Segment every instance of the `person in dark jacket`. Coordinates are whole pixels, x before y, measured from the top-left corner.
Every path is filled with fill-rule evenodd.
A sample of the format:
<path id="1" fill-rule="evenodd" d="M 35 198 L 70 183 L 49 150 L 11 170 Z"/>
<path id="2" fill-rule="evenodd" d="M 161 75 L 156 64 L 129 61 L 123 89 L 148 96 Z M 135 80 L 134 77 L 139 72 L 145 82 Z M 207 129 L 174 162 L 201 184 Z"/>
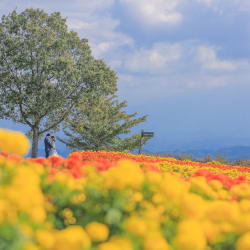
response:
<path id="1" fill-rule="evenodd" d="M 52 146 L 50 140 L 50 134 L 47 134 L 44 140 L 45 146 L 45 154 L 46 158 L 48 158 L 51 150 L 52 148 Z"/>

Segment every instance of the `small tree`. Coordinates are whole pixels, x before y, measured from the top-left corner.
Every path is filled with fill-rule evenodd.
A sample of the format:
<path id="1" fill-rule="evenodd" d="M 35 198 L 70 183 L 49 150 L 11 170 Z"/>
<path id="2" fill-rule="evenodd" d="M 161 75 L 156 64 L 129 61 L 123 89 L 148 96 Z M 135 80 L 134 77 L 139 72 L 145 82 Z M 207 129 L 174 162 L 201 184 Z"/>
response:
<path id="1" fill-rule="evenodd" d="M 7 16 L 3 16 L 0 25 L 0 118 L 6 119 L 10 119 L 18 123 L 22 123 L 30 127 L 32 138 L 32 158 L 37 156 L 39 136 L 50 130 L 56 130 L 61 122 L 68 116 L 74 106 L 82 99 L 82 95 L 90 92 L 113 93 L 116 89 L 116 74 L 106 66 L 103 61 L 98 61 L 93 58 L 86 39 L 80 39 L 75 32 L 67 30 L 66 20 L 61 17 L 59 13 L 47 14 L 41 10 L 28 9 L 18 15 L 15 10 Z"/>
<path id="2" fill-rule="evenodd" d="M 112 151 L 117 151 L 132 150 L 139 147 L 140 139 L 140 134 L 124 137 L 131 132 L 131 128 L 146 120 L 146 116 L 136 118 L 137 113 L 131 114 L 127 114 L 123 109 L 127 107 L 126 101 L 119 103 L 115 96 L 107 97 L 103 96 L 96 98 L 90 98 L 78 107 L 64 123 L 64 133 L 69 138 L 59 140 L 66 144 L 70 148 L 76 150 L 92 150 L 97 151 L 101 150 Z"/>

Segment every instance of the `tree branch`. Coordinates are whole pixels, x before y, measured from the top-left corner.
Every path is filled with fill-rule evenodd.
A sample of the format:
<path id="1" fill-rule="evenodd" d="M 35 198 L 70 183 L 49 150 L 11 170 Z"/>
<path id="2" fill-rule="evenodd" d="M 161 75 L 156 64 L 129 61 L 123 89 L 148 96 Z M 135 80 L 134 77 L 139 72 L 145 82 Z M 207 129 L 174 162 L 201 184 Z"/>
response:
<path id="1" fill-rule="evenodd" d="M 23 111 L 22 104 L 21 103 L 17 104 L 19 105 L 19 108 L 22 116 L 26 123 L 32 128 L 34 127 L 32 123 L 28 121 L 28 120 L 25 115 Z"/>
<path id="2" fill-rule="evenodd" d="M 52 129 L 62 122 L 63 121 L 64 121 L 66 117 L 69 113 L 72 108 L 73 108 L 74 104 L 73 103 L 70 107 L 58 121 L 52 124 L 52 125 L 45 129 L 39 132 L 39 136 L 40 135 Z"/>

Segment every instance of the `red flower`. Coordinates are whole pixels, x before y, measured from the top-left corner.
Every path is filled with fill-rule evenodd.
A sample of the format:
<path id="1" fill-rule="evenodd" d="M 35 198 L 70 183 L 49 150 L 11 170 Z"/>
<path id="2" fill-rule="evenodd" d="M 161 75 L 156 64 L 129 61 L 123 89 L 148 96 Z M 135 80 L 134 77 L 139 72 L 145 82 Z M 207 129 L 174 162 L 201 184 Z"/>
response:
<path id="1" fill-rule="evenodd" d="M 48 159 L 51 164 L 56 167 L 60 167 L 64 165 L 64 163 L 65 159 L 63 157 L 57 156 L 50 156 Z"/>
<path id="2" fill-rule="evenodd" d="M 45 158 L 39 157 L 41 158 L 29 158 L 28 157 L 27 162 L 36 163 L 41 164 L 39 165 L 47 166 L 51 165 L 49 161 Z"/>

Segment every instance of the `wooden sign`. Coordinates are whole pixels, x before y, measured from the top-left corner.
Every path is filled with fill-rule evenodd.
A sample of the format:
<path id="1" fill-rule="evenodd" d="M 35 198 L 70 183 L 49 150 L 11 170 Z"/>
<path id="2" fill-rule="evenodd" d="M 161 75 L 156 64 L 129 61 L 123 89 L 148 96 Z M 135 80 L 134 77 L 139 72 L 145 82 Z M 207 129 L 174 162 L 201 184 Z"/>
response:
<path id="1" fill-rule="evenodd" d="M 142 154 L 142 145 L 144 144 L 143 139 L 143 138 L 148 137 L 153 137 L 154 136 L 154 132 L 144 132 L 144 130 L 141 130 L 141 136 L 140 141 L 139 154 Z"/>
<path id="2" fill-rule="evenodd" d="M 154 136 L 154 132 L 142 132 L 142 137 L 153 137 Z"/>

